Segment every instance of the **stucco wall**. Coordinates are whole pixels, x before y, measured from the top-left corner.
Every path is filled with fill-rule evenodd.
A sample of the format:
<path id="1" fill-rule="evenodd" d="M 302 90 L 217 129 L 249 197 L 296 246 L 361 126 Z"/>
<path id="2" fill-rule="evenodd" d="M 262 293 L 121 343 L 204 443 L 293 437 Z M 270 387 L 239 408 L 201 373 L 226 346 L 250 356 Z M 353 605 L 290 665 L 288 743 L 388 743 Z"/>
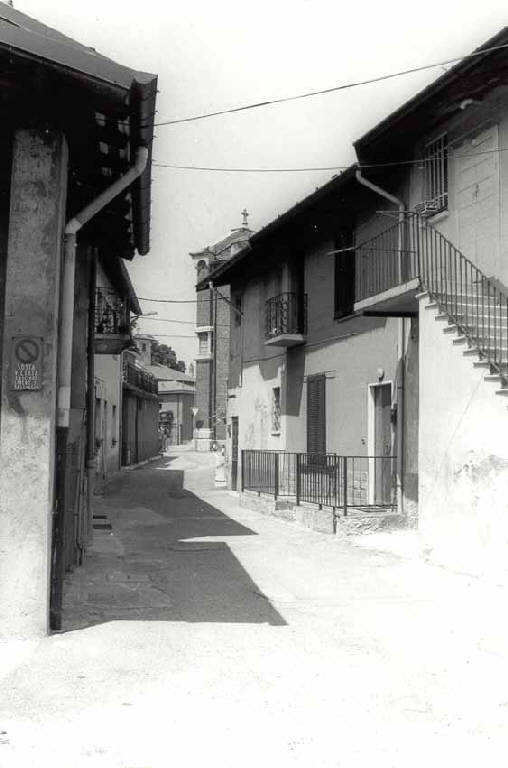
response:
<path id="1" fill-rule="evenodd" d="M 106 427 L 105 432 L 95 436 L 103 441 L 98 451 L 97 460 L 97 471 L 99 475 L 106 476 L 120 469 L 120 421 L 121 399 L 121 355 L 94 355 L 95 375 L 95 398 L 101 400 L 102 418 Z"/>
<path id="2" fill-rule="evenodd" d="M 461 354 L 464 347 L 453 345 L 451 335 L 443 333 L 443 323 L 435 320 L 437 310 L 422 309 L 420 315 L 420 415 L 419 438 L 420 457 L 419 470 L 419 513 L 420 527 L 433 559 L 465 571 L 479 573 L 491 570 L 506 569 L 508 545 L 508 444 L 506 440 L 508 422 L 507 399 L 495 394 L 499 384 L 484 381 L 485 369 L 473 367 L 473 358 Z"/>
<path id="3" fill-rule="evenodd" d="M 243 356 L 241 386 L 230 388 L 228 418 L 239 416 L 239 449 L 256 448 L 307 451 L 306 418 L 307 376 L 318 373 L 326 373 L 326 413 L 327 451 L 353 455 L 366 455 L 369 451 L 369 385 L 387 381 L 392 384 L 392 403 L 396 404 L 399 369 L 398 338 L 399 319 L 355 317 L 339 321 L 334 319 L 334 258 L 328 254 L 333 247 L 331 239 L 326 239 L 307 253 L 305 268 L 305 289 L 308 296 L 308 329 L 305 344 L 288 349 L 266 346 L 264 342 L 264 307 L 266 299 L 275 294 L 280 284 L 280 271 L 264 274 L 263 279 L 253 280 L 244 288 L 242 329 L 233 327 L 231 348 L 235 367 L 239 367 Z M 406 382 L 412 391 L 407 393 L 404 425 L 406 434 L 405 461 L 410 499 L 417 503 L 418 339 L 417 324 L 406 320 Z M 273 386 L 281 389 L 281 427 L 279 435 L 273 435 L 271 429 L 271 407 Z M 392 454 L 396 451 L 396 424 L 392 428 Z M 380 227 L 379 216 L 373 215 L 373 228 Z M 231 448 L 228 442 L 228 456 Z"/>
<path id="4" fill-rule="evenodd" d="M 191 440 L 193 436 L 193 418 L 192 409 L 194 402 L 194 392 L 184 392 L 164 393 L 159 393 L 160 410 L 160 414 L 168 411 L 172 411 L 174 417 L 173 426 L 171 437 L 171 442 L 176 444 L 178 439 L 182 442 L 187 442 Z"/>
<path id="5" fill-rule="evenodd" d="M 159 403 L 157 397 L 142 396 L 131 390 L 124 387 L 122 409 L 122 465 L 129 465 L 138 463 L 157 455 L 159 450 L 158 426 L 159 410 Z"/>

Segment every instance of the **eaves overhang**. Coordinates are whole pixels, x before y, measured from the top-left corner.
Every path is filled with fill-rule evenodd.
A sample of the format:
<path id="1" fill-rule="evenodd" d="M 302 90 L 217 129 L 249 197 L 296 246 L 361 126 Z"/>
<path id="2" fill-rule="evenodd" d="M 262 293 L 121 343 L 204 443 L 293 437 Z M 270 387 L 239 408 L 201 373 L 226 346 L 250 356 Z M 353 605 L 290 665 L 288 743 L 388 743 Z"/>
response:
<path id="1" fill-rule="evenodd" d="M 139 147 L 146 147 L 149 151 L 148 163 L 145 170 L 132 187 L 132 213 L 133 245 L 141 255 L 148 253 L 150 245 L 151 173 L 152 146 L 157 88 L 157 76 L 121 65 L 72 39 L 7 5 L 2 3 L 0 7 L 0 50 L 12 61 L 32 62 L 40 68 L 59 73 L 94 95 L 99 94 L 104 102 L 125 113 L 127 119 L 118 129 L 129 133 L 129 153 L 132 162 Z"/>
<path id="2" fill-rule="evenodd" d="M 228 261 L 223 263 L 205 276 L 196 286 L 197 291 L 205 289 L 211 281 L 216 286 L 229 285 L 235 277 L 239 275 L 244 266 L 257 258 L 259 251 L 271 241 L 297 224 L 301 216 L 316 207 L 328 197 L 339 192 L 354 179 L 358 164 L 353 164 L 345 170 L 293 206 L 250 237 L 248 248 L 243 249 Z"/>
<path id="3" fill-rule="evenodd" d="M 487 91 L 507 82 L 508 64 L 508 48 L 497 50 L 491 49 L 508 44 L 508 27 L 504 27 L 501 31 L 473 51 L 475 57 L 465 57 L 438 78 L 423 89 L 353 143 L 360 162 L 364 163 L 378 159 L 385 160 L 387 156 L 394 158 L 395 154 L 407 151 L 407 147 L 426 131 L 431 130 L 443 120 L 448 119 L 461 110 L 461 105 L 467 98 L 480 99 Z"/>

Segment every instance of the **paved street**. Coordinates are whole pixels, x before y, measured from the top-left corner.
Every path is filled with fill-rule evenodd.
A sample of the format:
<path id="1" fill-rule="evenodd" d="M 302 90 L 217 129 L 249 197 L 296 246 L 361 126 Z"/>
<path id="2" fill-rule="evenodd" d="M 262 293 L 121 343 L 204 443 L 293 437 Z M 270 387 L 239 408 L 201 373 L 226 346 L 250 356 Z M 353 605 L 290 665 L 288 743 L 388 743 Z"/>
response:
<path id="1" fill-rule="evenodd" d="M 182 451 L 120 476 L 97 498 L 95 546 L 84 565 L 67 578 L 63 632 L 26 649 L 2 683 L 0 697 L 0 767 L 21 766 L 155 768 L 174 764 L 184 766 L 348 766 L 505 765 L 508 733 L 506 589 L 371 548 L 362 547 L 239 507 L 234 494 L 213 488 L 213 457 Z"/>

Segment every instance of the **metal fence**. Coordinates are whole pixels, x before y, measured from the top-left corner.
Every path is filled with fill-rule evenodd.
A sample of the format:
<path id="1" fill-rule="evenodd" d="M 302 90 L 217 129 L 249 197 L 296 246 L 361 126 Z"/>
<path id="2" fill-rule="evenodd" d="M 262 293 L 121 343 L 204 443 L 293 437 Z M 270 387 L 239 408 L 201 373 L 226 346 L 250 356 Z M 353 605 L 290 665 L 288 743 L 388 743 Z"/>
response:
<path id="1" fill-rule="evenodd" d="M 123 370 L 123 381 L 136 387 L 152 394 L 158 394 L 158 383 L 156 378 L 150 373 L 124 359 Z"/>
<path id="2" fill-rule="evenodd" d="M 130 334 L 129 317 L 129 312 L 127 302 L 115 292 L 104 288 L 97 288 L 95 299 L 95 333 L 101 335 L 111 335 Z"/>
<path id="3" fill-rule="evenodd" d="M 285 334 L 306 334 L 307 318 L 307 295 L 298 295 L 292 292 L 287 292 L 271 298 L 266 302 L 265 309 L 265 338 L 270 339 Z"/>
<path id="4" fill-rule="evenodd" d="M 297 505 L 303 502 L 340 509 L 345 516 L 351 508 L 363 510 L 396 507 L 396 456 L 348 456 L 333 454 L 300 453 L 260 450 L 242 450 L 242 462 L 241 489 L 272 495 L 276 499 L 280 497 L 293 498 Z"/>

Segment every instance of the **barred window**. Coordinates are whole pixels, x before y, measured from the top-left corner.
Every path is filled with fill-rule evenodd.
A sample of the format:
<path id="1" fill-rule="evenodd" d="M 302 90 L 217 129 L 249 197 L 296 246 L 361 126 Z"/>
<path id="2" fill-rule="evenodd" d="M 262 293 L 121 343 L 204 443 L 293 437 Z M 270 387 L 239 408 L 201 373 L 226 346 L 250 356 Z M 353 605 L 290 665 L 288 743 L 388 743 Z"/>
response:
<path id="1" fill-rule="evenodd" d="M 433 213 L 446 209 L 448 206 L 448 145 L 446 133 L 426 145 L 424 152 L 425 165 L 424 168 L 424 197 L 425 213 Z"/>
<path id="2" fill-rule="evenodd" d="M 281 415 L 280 410 L 280 387 L 274 387 L 272 390 L 272 433 L 276 433 L 280 432 Z"/>

